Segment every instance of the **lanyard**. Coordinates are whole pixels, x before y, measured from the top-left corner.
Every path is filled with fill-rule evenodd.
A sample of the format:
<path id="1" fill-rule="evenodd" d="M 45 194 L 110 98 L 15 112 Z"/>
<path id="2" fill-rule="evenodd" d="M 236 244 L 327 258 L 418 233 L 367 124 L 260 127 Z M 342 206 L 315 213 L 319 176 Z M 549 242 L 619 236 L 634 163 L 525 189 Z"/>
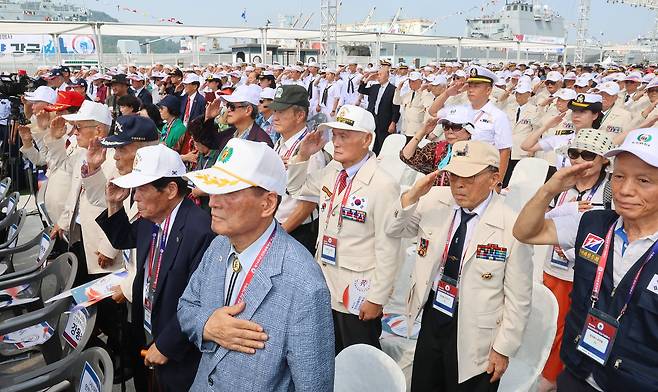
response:
<path id="1" fill-rule="evenodd" d="M 284 160 L 286 160 L 290 158 L 290 157 L 294 152 L 298 145 L 306 135 L 307 134 L 307 130 L 305 130 L 294 143 L 286 152 L 283 157 Z M 285 146 L 285 141 L 284 143 L 282 139 L 280 147 L 281 146 Z"/>
<path id="2" fill-rule="evenodd" d="M 339 214 L 337 227 L 337 231 L 340 231 L 343 222 L 342 209 L 346 205 L 351 189 L 353 181 L 348 179 L 348 183 L 344 192 L 343 198 L 341 204 L 341 211 L 339 211 Z M 326 231 L 329 221 L 333 207 L 334 201 L 338 188 L 340 178 L 340 174 L 337 178 L 333 190 L 329 205 L 326 219 L 325 224 L 324 231 Z"/>
<path id="3" fill-rule="evenodd" d="M 168 216 L 163 226 L 163 233 L 160 242 L 159 249 L 157 255 L 155 253 L 156 244 L 157 240 L 157 236 L 159 229 L 157 225 L 154 225 L 153 229 L 152 238 L 149 254 L 148 277 L 150 292 L 155 292 L 157 285 L 160 269 L 162 257 L 165 249 L 168 230 L 171 216 Z M 156 264 L 155 275 L 153 277 L 153 268 Z"/>
<path id="4" fill-rule="evenodd" d="M 589 190 L 589 194 L 585 200 L 590 202 L 594 195 L 597 191 L 600 186 L 604 181 L 599 181 L 594 187 Z M 556 207 L 562 205 L 568 193 L 568 190 L 562 193 L 560 197 L 556 206 Z"/>
<path id="5" fill-rule="evenodd" d="M 474 126 L 485 113 L 481 108 L 479 112 L 479 113 L 475 118 L 473 121 Z"/>
<path id="6" fill-rule="evenodd" d="M 165 143 L 167 138 L 168 138 L 172 128 L 175 121 L 175 119 L 170 122 L 171 123 L 166 124 L 166 126 L 167 130 L 163 141 L 165 141 Z"/>
<path id="7" fill-rule="evenodd" d="M 604 248 L 597 268 L 591 296 L 592 304 L 592 308 L 594 308 L 599 296 L 608 256 L 611 242 L 616 222 L 611 226 L 606 235 Z M 627 309 L 630 300 L 639 280 L 639 278 L 645 266 L 658 252 L 658 240 L 653 245 L 650 252 L 647 257 L 643 260 L 642 264 L 635 275 L 623 306 L 617 319 L 619 321 Z"/>
<path id="8" fill-rule="evenodd" d="M 237 295 L 235 304 L 242 302 L 244 302 L 244 298 L 246 289 L 248 287 L 252 280 L 255 272 L 262 262 L 267 251 L 271 248 L 273 241 L 274 236 L 276 232 L 276 225 L 271 234 L 266 242 L 259 252 L 251 267 L 248 272 L 242 285 Z"/>

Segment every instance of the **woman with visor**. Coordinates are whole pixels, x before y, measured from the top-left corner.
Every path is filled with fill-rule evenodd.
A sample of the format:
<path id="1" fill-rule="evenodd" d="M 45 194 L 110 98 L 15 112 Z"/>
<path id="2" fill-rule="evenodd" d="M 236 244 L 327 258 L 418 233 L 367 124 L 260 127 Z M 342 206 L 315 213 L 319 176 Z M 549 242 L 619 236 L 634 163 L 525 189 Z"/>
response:
<path id="1" fill-rule="evenodd" d="M 428 174 L 438 170 L 442 170 L 449 162 L 453 143 L 471 139 L 473 113 L 464 106 L 452 106 L 444 109 L 443 113 L 439 113 L 441 119 L 429 119 L 423 128 L 419 130 L 415 134 L 400 152 L 400 159 L 412 169 L 423 174 Z M 432 137 L 437 138 L 436 133 L 432 133 L 436 126 L 437 122 L 442 125 L 444 140 L 431 141 L 419 149 L 418 144 L 426 137 Z M 449 177 L 447 173 L 441 172 L 436 181 L 435 186 L 449 186 Z"/>
<path id="2" fill-rule="evenodd" d="M 611 209 L 611 192 L 608 169 L 611 161 L 603 155 L 612 148 L 613 144 L 608 132 L 589 128 L 580 130 L 572 141 L 558 149 L 558 154 L 567 157 L 570 165 L 575 165 L 587 162 L 592 162 L 593 166 L 585 171 L 573 188 L 567 190 L 558 195 L 550 204 L 550 209 L 545 216 L 547 220 L 560 216 L 582 214 L 592 209 Z M 548 391 L 555 390 L 557 376 L 562 371 L 564 366 L 560 358 L 560 348 L 564 329 L 565 317 L 571 305 L 570 295 L 573 283 L 573 269 L 575 257 L 575 249 L 563 249 L 558 246 L 554 246 L 544 263 L 543 270 L 543 284 L 552 291 L 558 302 L 558 314 L 556 336 L 553 343 L 550 354 L 542 373 L 542 378 L 538 391 Z"/>

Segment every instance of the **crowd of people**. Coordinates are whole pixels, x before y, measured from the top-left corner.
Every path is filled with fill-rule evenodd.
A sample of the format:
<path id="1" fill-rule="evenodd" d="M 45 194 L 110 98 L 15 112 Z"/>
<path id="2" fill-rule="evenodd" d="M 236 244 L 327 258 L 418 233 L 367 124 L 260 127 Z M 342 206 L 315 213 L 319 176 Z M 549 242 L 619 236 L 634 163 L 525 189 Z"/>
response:
<path id="1" fill-rule="evenodd" d="M 419 68 L 383 60 L 366 66 L 353 62 L 326 69 L 317 64 L 213 64 L 180 68 L 162 64 L 72 70 L 67 67 L 40 68 L 34 77 L 44 84 L 22 97 L 29 125 L 16 126 L 22 157 L 36 170 L 45 170 L 45 204 L 59 252 L 72 251 L 80 261 L 75 283 L 81 284 L 125 267 L 129 275 L 98 308 L 97 328 L 105 335 L 119 375 L 134 378 L 136 390 L 333 391 L 334 356 L 355 343 L 380 347 L 383 309 L 389 302 L 403 261 L 402 238 L 413 239 L 416 249 L 405 312 L 409 325 L 420 319 L 410 387 L 412 391 L 495 391 L 512 358 L 520 348 L 532 306 L 534 245 L 552 245 L 543 265 L 543 282 L 558 302 L 557 333 L 537 387 L 541 391 L 658 391 L 658 127 L 658 70 L 649 65 L 473 64 L 431 62 Z M 518 162 L 529 157 L 544 159 L 548 168 L 543 185 L 519 213 L 506 204 L 505 195 Z M 406 137 L 398 158 L 412 170 L 424 174 L 410 187 L 401 187 L 378 155 L 394 133 Z"/>

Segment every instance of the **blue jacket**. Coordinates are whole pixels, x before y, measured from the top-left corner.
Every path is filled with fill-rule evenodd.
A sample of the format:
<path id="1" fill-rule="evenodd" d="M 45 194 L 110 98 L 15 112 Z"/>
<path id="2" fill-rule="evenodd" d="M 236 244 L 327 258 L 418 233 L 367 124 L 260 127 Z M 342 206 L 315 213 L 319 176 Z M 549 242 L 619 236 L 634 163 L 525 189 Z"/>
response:
<path id="1" fill-rule="evenodd" d="M 329 291 L 319 266 L 305 248 L 277 225 L 272 245 L 245 292 L 246 309 L 236 318 L 250 320 L 262 326 L 268 337 L 264 348 L 251 355 L 228 350 L 211 341 L 204 341 L 202 337 L 205 324 L 214 311 L 224 305 L 224 285 L 230 246 L 227 237 L 219 236 L 212 242 L 179 302 L 178 317 L 182 329 L 203 355 L 191 391 L 246 391 L 293 391 L 332 392 L 334 376 L 334 335 Z"/>
<path id="2" fill-rule="evenodd" d="M 574 268 L 573 288 L 571 293 L 572 305 L 566 317 L 564 333 L 561 348 L 561 357 L 567 369 L 584 381 L 591 373 L 598 385 L 605 391 L 658 391 L 658 294 L 649 289 L 650 282 L 658 270 L 658 255 L 647 263 L 641 274 L 626 311 L 620 321 L 619 328 L 608 360 L 605 367 L 600 365 L 576 349 L 588 312 L 591 307 L 591 296 L 597 265 L 580 256 L 578 251 L 589 233 L 604 239 L 609 228 L 619 217 L 614 211 L 608 210 L 586 212 L 581 219 L 576 242 L 576 258 Z M 636 262 L 620 282 L 613 295 L 613 253 L 615 236 L 613 236 L 598 302 L 596 308 L 615 318 L 619 315 L 625 301 L 633 280 L 641 264 Z M 649 254 L 649 250 L 641 257 L 640 262 Z M 601 255 L 604 244 L 596 254 Z"/>
<path id="3" fill-rule="evenodd" d="M 191 121 L 197 117 L 201 115 L 205 115 L 206 103 L 205 99 L 201 92 L 197 91 L 191 106 L 190 109 L 189 121 Z M 181 99 L 180 116 L 181 120 L 184 120 L 186 106 L 189 98 L 188 95 L 183 95 Z"/>
<path id="4" fill-rule="evenodd" d="M 159 274 L 152 312 L 152 330 L 156 346 L 169 360 L 166 365 L 158 367 L 158 379 L 168 390 L 177 391 L 187 390 L 193 381 L 197 369 L 200 353 L 187 339 L 181 330 L 176 314 L 178 302 L 192 274 L 196 270 L 205 251 L 215 236 L 210 227 L 210 216 L 186 197 L 179 208 L 168 237 Z M 142 218 L 130 223 L 124 209 L 107 218 L 107 209 L 96 220 L 107 236 L 112 246 L 118 249 L 129 249 L 136 248 L 136 274 L 133 285 L 132 319 L 133 335 L 139 347 L 145 347 L 143 294 L 145 270 L 145 263 L 149 253 L 153 223 Z"/>

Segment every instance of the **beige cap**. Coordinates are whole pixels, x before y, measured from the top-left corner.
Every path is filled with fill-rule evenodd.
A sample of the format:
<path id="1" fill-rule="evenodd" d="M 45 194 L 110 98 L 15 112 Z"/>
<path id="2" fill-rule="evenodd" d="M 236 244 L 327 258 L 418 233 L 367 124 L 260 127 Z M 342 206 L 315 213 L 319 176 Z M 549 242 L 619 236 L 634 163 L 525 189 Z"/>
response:
<path id="1" fill-rule="evenodd" d="M 476 175 L 489 166 L 493 166 L 499 169 L 500 163 L 500 153 L 493 145 L 479 141 L 462 141 L 455 143 L 452 147 L 451 157 L 449 163 L 444 170 L 460 177 L 470 177 Z"/>

